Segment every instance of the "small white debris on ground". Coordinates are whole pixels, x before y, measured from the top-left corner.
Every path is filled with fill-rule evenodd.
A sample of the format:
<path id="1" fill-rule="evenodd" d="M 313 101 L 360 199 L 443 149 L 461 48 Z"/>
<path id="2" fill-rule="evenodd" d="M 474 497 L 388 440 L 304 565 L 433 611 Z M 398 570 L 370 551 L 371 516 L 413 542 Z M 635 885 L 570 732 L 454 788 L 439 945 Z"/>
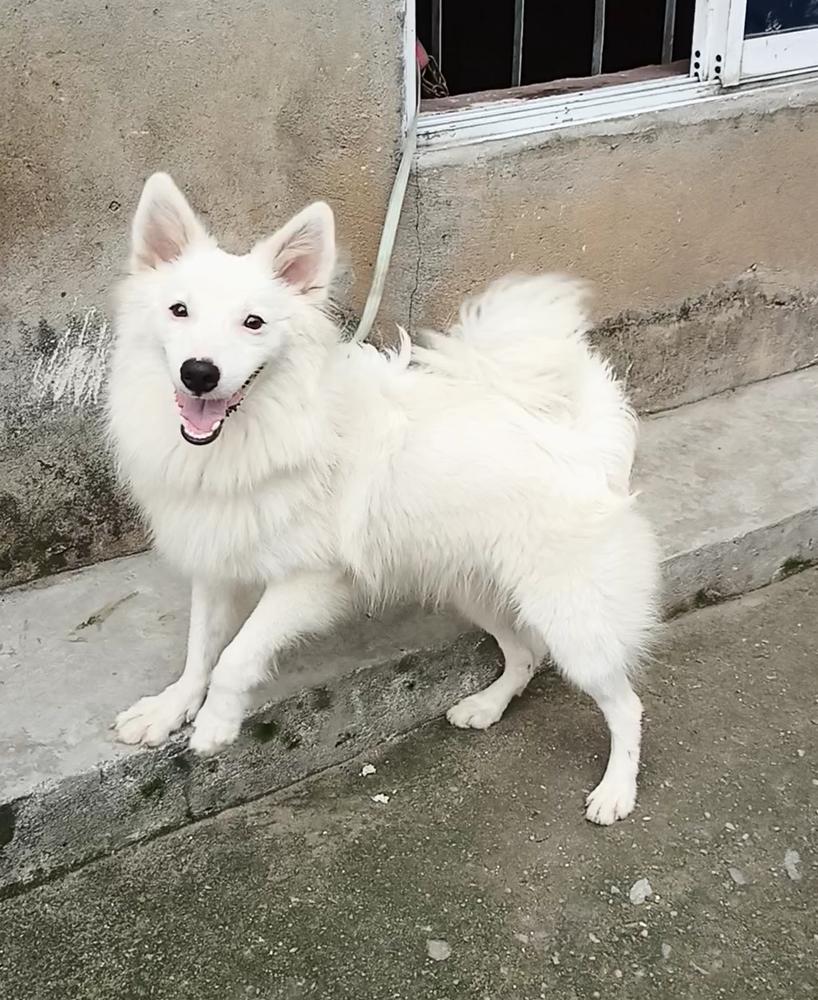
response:
<path id="1" fill-rule="evenodd" d="M 661 943 L 661 954 L 663 959 L 667 960 L 670 956 L 672 949 L 671 945 L 665 942 Z"/>
<path id="2" fill-rule="evenodd" d="M 590 932 L 588 936 L 590 941 L 594 944 L 600 944 L 600 939 L 594 932 Z"/>
<path id="3" fill-rule="evenodd" d="M 449 958 L 452 952 L 451 947 L 447 941 L 434 939 L 427 939 L 426 944 L 427 953 L 429 958 L 435 961 L 443 961 Z"/>
<path id="4" fill-rule="evenodd" d="M 643 878 L 636 881 L 630 889 L 629 894 L 630 902 L 635 905 L 642 905 L 652 894 L 652 889 L 650 883 L 647 879 Z"/>
<path id="5" fill-rule="evenodd" d="M 361 769 L 360 774 L 362 777 L 366 777 L 372 775 L 376 773 L 376 768 L 373 764 L 369 763 L 365 763 Z"/>
<path id="6" fill-rule="evenodd" d="M 747 876 L 741 869 L 734 867 L 730 867 L 728 870 L 731 878 L 735 884 L 741 886 L 747 884 L 748 880 Z"/>
<path id="7" fill-rule="evenodd" d="M 383 793 L 379 793 L 371 796 L 372 801 L 376 803 L 383 804 L 388 804 L 390 797 Z"/>
<path id="8" fill-rule="evenodd" d="M 787 875 L 791 880 L 798 881 L 802 879 L 802 874 L 799 869 L 801 859 L 798 851 L 789 848 L 785 853 L 784 860 L 784 865 Z"/>

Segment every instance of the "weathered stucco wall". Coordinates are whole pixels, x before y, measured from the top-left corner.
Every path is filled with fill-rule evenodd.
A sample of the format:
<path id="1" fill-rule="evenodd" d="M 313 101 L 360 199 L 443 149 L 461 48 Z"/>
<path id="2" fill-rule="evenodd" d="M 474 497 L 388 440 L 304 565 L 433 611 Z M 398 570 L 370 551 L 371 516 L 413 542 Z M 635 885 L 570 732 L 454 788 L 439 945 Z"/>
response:
<path id="1" fill-rule="evenodd" d="M 169 169 L 227 246 L 244 247 L 312 198 L 327 198 L 337 211 L 340 237 L 354 275 L 346 305 L 358 306 L 365 294 L 396 163 L 403 91 L 402 0 L 282 0 L 265 6 L 252 0 L 200 0 L 192 4 L 32 0 L 24 5 L 4 4 L 0 49 L 0 323 L 4 360 L 0 370 L 0 586 L 142 546 L 144 537 L 116 489 L 102 442 L 100 415 L 110 292 L 125 258 L 128 223 L 143 180 L 154 169 Z M 810 363 L 818 357 L 818 110 L 818 87 L 795 100 L 775 98 L 713 105 L 509 142 L 423 155 L 410 187 L 381 321 L 397 318 L 411 327 L 445 324 L 463 295 L 508 270 L 560 269 L 586 277 L 596 287 L 597 340 L 624 374 L 640 409 L 655 410 Z"/>
<path id="2" fill-rule="evenodd" d="M 424 154 L 407 205 L 394 268 L 388 314 L 411 315 L 411 327 L 444 325 L 456 311 L 461 295 L 508 271 L 562 270 L 584 277 L 594 285 L 598 342 L 627 377 L 635 400 L 642 411 L 667 407 L 810 363 L 818 357 L 818 198 L 814 195 L 818 168 L 818 102 L 818 91 L 802 94 L 803 107 L 775 107 L 765 98 L 729 104 L 721 114 L 705 107 L 522 140 Z"/>
<path id="3" fill-rule="evenodd" d="M 269 231 L 309 200 L 322 196 L 332 202 L 356 278 L 354 298 L 365 288 L 394 167 L 402 103 L 402 5 L 400 0 L 232 0 L 204 0 L 183 4 L 159 0 L 110 0 L 105 5 L 84 0 L 30 0 L 24 4 L 3 3 L 0 42 L 0 322 L 3 356 L 0 377 L 0 582 L 12 582 L 131 549 L 143 541 L 131 515 L 121 506 L 100 441 L 99 408 L 109 294 L 125 258 L 128 223 L 144 178 L 157 168 L 170 171 L 215 230 L 237 249 Z"/>

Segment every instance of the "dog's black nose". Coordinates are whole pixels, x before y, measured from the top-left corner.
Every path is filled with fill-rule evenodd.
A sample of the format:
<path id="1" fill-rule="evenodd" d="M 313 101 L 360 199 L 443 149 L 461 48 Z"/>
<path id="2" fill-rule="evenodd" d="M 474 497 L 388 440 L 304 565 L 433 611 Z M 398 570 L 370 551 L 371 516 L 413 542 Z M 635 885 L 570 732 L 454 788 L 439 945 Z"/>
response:
<path id="1" fill-rule="evenodd" d="M 183 362 L 180 369 L 180 376 L 185 387 L 195 394 L 200 395 L 210 391 L 216 387 L 220 378 L 219 368 L 211 361 L 206 359 L 195 359 L 191 358 Z"/>

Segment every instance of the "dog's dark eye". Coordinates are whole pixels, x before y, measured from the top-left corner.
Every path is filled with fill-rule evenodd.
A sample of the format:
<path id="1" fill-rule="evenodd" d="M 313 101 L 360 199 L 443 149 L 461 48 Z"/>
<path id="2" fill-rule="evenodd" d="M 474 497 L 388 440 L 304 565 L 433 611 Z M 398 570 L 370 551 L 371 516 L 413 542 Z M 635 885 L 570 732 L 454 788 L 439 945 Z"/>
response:
<path id="1" fill-rule="evenodd" d="M 188 316 L 188 311 L 186 305 L 181 302 L 177 302 L 168 307 L 175 318 L 183 318 Z"/>
<path id="2" fill-rule="evenodd" d="M 262 318 L 254 314 L 250 314 L 245 319 L 243 325 L 250 330 L 257 331 L 261 329 L 265 322 Z"/>

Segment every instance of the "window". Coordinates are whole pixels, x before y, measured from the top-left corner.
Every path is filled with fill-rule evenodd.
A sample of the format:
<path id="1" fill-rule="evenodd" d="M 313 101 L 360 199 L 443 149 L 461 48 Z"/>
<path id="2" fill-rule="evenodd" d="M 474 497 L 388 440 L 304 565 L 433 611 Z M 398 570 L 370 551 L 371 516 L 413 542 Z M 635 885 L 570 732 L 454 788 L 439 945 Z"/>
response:
<path id="1" fill-rule="evenodd" d="M 557 91 L 557 87 L 544 85 L 582 78 L 586 85 L 598 85 L 598 77 L 616 75 L 619 83 L 629 71 L 650 67 L 653 72 L 630 75 L 634 80 L 687 72 L 692 40 L 695 0 L 577 0 L 573 3 L 556 3 L 543 0 L 417 0 L 417 35 L 452 96 L 523 87 L 527 96 Z M 441 95 L 426 88 L 426 99 Z"/>
<path id="2" fill-rule="evenodd" d="M 717 98 L 724 89 L 818 70 L 818 0 L 574 0 L 574 4 L 529 0 L 408 0 L 412 16 L 407 18 L 407 49 L 421 66 L 421 114 L 417 130 L 420 146 L 444 146 L 530 134 L 574 123 L 600 121 Z"/>

